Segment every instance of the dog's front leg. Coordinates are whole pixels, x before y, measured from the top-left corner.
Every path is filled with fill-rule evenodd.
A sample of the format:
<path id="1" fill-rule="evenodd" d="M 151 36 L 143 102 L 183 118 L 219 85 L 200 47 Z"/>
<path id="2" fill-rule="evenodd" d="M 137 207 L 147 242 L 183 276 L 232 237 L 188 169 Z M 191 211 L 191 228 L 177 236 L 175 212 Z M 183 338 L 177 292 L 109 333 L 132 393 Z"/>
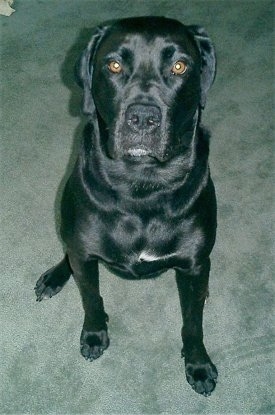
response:
<path id="1" fill-rule="evenodd" d="M 183 345 L 182 354 L 185 358 L 185 368 L 187 380 L 195 391 L 208 397 L 215 388 L 218 374 L 216 368 L 209 358 L 203 343 L 203 330 L 202 325 L 203 315 L 203 311 L 205 300 L 208 294 L 208 285 L 210 266 L 209 258 L 196 268 L 200 272 L 190 273 L 178 269 L 176 273 L 176 277 L 182 312 L 183 322 L 182 335 Z"/>
<path id="2" fill-rule="evenodd" d="M 68 255 L 74 278 L 78 286 L 82 299 L 85 315 L 83 327 L 80 340 L 80 347 L 81 353 L 86 360 L 92 361 L 101 356 L 103 352 L 109 345 L 109 339 L 107 331 L 107 326 L 108 316 L 104 310 L 103 300 L 100 295 L 99 286 L 99 281 L 98 260 L 92 260 L 84 263 L 78 258 L 77 258 L 72 255 Z"/>

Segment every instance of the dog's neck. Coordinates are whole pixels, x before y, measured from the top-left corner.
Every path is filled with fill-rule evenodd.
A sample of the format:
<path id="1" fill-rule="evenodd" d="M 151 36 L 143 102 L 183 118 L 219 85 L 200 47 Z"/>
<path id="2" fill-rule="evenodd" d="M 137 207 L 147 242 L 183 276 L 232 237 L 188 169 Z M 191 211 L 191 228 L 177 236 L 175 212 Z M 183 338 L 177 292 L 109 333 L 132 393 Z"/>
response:
<path id="1" fill-rule="evenodd" d="M 195 161 L 193 166 L 189 166 L 188 159 L 181 155 L 172 159 L 164 166 L 155 164 L 137 163 L 129 165 L 130 161 L 120 160 L 113 160 L 106 157 L 98 147 L 99 139 L 96 135 L 93 123 L 88 123 L 84 131 L 84 138 L 83 147 L 75 167 L 89 196 L 90 202 L 96 206 L 102 201 L 109 206 L 114 206 L 118 209 L 126 209 L 139 208 L 148 211 L 148 215 L 159 210 L 165 209 L 171 217 L 183 217 L 207 185 L 209 181 L 208 154 L 208 132 L 201 128 L 198 121 L 193 136 L 193 149 L 190 150 Z"/>

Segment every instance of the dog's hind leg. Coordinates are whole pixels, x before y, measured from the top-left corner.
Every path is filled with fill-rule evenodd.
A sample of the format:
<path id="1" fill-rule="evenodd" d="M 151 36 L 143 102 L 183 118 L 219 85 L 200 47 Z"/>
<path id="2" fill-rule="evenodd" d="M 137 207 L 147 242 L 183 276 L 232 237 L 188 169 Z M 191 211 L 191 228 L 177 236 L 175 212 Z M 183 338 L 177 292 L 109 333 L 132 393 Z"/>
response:
<path id="1" fill-rule="evenodd" d="M 67 254 L 62 261 L 52 268 L 46 271 L 38 280 L 34 289 L 37 297 L 37 301 L 41 301 L 44 299 L 50 298 L 60 292 L 63 287 L 69 279 L 72 274 L 72 271 L 69 262 Z"/>

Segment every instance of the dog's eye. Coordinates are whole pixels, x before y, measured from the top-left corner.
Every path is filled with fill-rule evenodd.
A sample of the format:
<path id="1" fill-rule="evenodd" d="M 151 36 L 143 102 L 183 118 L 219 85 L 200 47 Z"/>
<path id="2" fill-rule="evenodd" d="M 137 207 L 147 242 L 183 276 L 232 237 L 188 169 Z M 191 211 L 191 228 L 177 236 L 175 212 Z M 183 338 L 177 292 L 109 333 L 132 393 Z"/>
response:
<path id="1" fill-rule="evenodd" d="M 171 70 L 171 72 L 175 75 L 181 75 L 186 72 L 187 68 L 186 62 L 179 60 L 173 66 Z"/>
<path id="2" fill-rule="evenodd" d="M 116 61 L 110 61 L 108 65 L 108 69 L 113 73 L 118 74 L 122 72 L 122 67 L 120 63 Z"/>

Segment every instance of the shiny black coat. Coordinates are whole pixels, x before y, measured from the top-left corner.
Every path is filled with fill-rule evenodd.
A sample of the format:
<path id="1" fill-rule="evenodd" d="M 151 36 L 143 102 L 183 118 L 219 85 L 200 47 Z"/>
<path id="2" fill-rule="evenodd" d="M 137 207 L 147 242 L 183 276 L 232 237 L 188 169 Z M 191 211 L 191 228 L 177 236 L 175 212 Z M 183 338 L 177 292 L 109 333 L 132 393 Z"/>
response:
<path id="1" fill-rule="evenodd" d="M 204 29 L 198 26 L 186 26 L 174 20 L 157 17 L 140 17 L 120 20 L 97 28 L 77 65 L 77 79 L 84 92 L 83 109 L 90 119 L 85 129 L 77 163 L 66 185 L 62 201 L 62 217 L 61 234 L 67 248 L 66 256 L 59 264 L 42 275 L 35 287 L 38 301 L 58 293 L 72 273 L 77 282 L 83 302 L 85 317 L 80 343 L 82 355 L 89 361 L 98 358 L 109 345 L 107 322 L 108 318 L 100 295 L 98 261 L 102 262 L 122 277 L 138 279 L 154 277 L 168 269 L 175 269 L 184 325 L 182 330 L 183 350 L 187 380 L 196 392 L 208 396 L 215 389 L 217 372 L 206 351 L 203 342 L 202 317 L 204 302 L 207 295 L 210 264 L 209 256 L 215 241 L 216 227 L 216 204 L 215 193 L 208 166 L 209 134 L 200 125 L 201 113 L 206 101 L 206 95 L 214 79 L 216 62 L 213 45 Z"/>
<path id="2" fill-rule="evenodd" d="M 153 160 L 140 161 L 133 158 L 122 160 L 108 159 L 101 151 L 96 140 L 92 124 L 88 124 L 84 133 L 84 141 L 80 156 L 73 173 L 66 187 L 62 203 L 62 223 L 61 234 L 69 249 L 75 252 L 83 262 L 93 259 L 99 259 L 123 276 L 129 278 L 147 278 L 171 268 L 178 268 L 193 274 L 197 272 L 197 267 L 209 256 L 215 240 L 216 226 L 216 205 L 214 188 L 210 175 L 207 161 L 208 151 L 208 135 L 200 128 L 198 135 L 195 163 L 193 167 L 187 171 L 182 168 L 185 156 L 179 155 L 163 165 Z M 147 256 L 153 257 L 151 261 L 142 260 Z"/>

